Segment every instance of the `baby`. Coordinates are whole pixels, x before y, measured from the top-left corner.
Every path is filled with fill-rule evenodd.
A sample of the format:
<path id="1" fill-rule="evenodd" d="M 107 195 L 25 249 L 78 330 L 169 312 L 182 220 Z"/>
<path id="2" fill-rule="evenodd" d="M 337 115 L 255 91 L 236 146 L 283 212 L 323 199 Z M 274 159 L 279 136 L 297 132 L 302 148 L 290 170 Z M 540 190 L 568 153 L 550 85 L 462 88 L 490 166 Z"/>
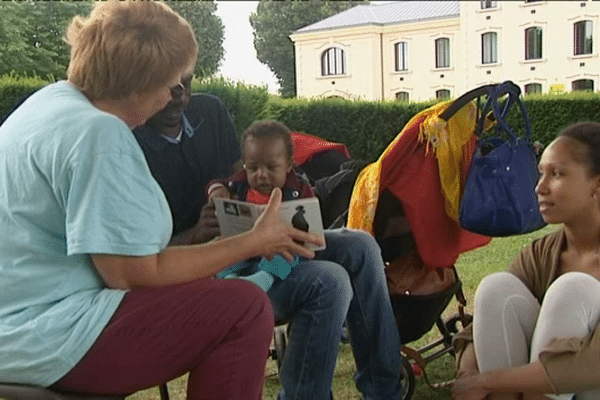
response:
<path id="1" fill-rule="evenodd" d="M 290 130 L 285 124 L 270 120 L 263 120 L 252 123 L 243 133 L 241 139 L 242 160 L 243 169 L 224 180 L 211 181 L 208 186 L 207 193 L 209 201 L 216 197 L 233 198 L 257 204 L 267 204 L 272 190 L 277 187 L 282 190 L 282 201 L 316 196 L 308 182 L 296 173 L 293 168 L 293 147 Z M 258 261 L 254 259 L 236 265 L 218 274 L 217 277 L 239 277 L 253 281 L 266 291 L 270 288 L 276 277 L 282 279 L 286 278 L 299 261 L 297 257 L 290 263 L 280 256 L 275 256 L 271 261 L 263 258 Z"/>

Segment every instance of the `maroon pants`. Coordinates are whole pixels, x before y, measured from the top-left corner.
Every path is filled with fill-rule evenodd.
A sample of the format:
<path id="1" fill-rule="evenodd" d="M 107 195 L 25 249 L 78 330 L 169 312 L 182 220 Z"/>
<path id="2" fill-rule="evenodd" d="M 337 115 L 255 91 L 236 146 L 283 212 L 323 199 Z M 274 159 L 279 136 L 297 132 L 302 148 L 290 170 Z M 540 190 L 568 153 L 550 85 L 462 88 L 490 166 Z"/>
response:
<path id="1" fill-rule="evenodd" d="M 265 365 L 273 328 L 273 315 L 269 299 L 257 285 L 241 280 L 225 280 L 205 279 L 168 287 L 133 290 L 128 292 L 107 326 L 87 354 L 69 373 L 54 384 L 51 388 L 66 391 L 100 394 L 127 394 L 164 383 L 189 372 L 187 399 L 261 399 Z"/>

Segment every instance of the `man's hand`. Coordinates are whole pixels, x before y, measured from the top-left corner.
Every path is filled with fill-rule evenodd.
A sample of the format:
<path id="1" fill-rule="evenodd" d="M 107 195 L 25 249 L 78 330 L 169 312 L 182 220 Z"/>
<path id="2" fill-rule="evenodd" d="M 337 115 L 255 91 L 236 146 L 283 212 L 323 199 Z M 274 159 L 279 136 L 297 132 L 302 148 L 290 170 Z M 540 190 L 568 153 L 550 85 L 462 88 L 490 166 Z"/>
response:
<path id="1" fill-rule="evenodd" d="M 209 203 L 212 203 L 212 199 L 215 198 L 223 198 L 230 199 L 231 195 L 229 191 L 226 187 L 222 186 L 219 186 L 211 191 L 209 195 Z"/>
<path id="2" fill-rule="evenodd" d="M 172 237 L 169 245 L 187 245 L 205 243 L 221 235 L 217 219 L 216 217 L 214 205 L 211 200 L 202 207 L 198 221 L 194 226 Z"/>
<path id="3" fill-rule="evenodd" d="M 205 243 L 219 236 L 220 236 L 220 230 L 217 219 L 213 199 L 216 198 L 225 198 L 230 199 L 231 195 L 226 187 L 221 185 L 210 191 L 208 202 L 202 207 L 198 222 L 192 229 L 191 244 L 201 243 Z"/>
<path id="4" fill-rule="evenodd" d="M 197 243 L 205 243 L 220 235 L 220 230 L 213 202 L 210 199 L 209 202 L 202 207 L 198 221 L 194 228 L 194 234 L 192 240 L 192 244 Z"/>

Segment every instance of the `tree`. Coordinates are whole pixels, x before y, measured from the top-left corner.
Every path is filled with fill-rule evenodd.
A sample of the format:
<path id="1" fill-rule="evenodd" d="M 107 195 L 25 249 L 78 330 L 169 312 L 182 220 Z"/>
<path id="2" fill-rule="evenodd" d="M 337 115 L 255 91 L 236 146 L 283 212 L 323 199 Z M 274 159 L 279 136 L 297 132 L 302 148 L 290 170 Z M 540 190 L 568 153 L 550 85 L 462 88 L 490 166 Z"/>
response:
<path id="1" fill-rule="evenodd" d="M 45 1 L 28 0 L 24 1 L 0 1 L 0 75 L 11 73 L 18 75 L 37 76 L 44 78 L 65 79 L 69 58 L 69 47 L 63 40 L 67 25 L 75 15 L 88 15 L 93 5 L 94 0 L 78 1 Z M 216 72 L 224 53 L 223 47 L 224 29 L 221 19 L 215 15 L 216 4 L 211 0 L 207 1 L 188 2 L 170 1 L 166 3 L 188 20 L 194 30 L 199 46 L 199 58 L 195 71 L 196 75 L 202 77 L 209 76 Z"/>
<path id="2" fill-rule="evenodd" d="M 167 4 L 189 22 L 193 29 L 199 46 L 198 62 L 194 72 L 196 76 L 201 78 L 210 76 L 217 72 L 224 53 L 223 43 L 224 39 L 224 26 L 220 17 L 214 14 L 217 6 L 213 0 L 193 1 L 175 1 L 171 0 Z"/>
<path id="3" fill-rule="evenodd" d="M 0 74 L 5 74 L 13 72 L 20 75 L 38 76 L 44 78 L 53 77 L 59 79 L 66 77 L 66 68 L 69 57 L 69 49 L 63 38 L 66 27 L 74 15 L 87 15 L 92 7 L 92 1 L 66 2 L 39 2 L 30 0 L 17 2 L 0 2 Z"/>
<path id="4" fill-rule="evenodd" d="M 254 43 L 259 61 L 269 66 L 277 78 L 280 85 L 280 94 L 285 97 L 294 97 L 296 94 L 294 44 L 289 37 L 293 31 L 314 23 L 362 3 L 363 0 L 330 1 L 326 0 L 284 0 L 274 1 L 264 0 L 259 2 L 256 12 L 251 14 L 250 22 L 254 30 Z"/>

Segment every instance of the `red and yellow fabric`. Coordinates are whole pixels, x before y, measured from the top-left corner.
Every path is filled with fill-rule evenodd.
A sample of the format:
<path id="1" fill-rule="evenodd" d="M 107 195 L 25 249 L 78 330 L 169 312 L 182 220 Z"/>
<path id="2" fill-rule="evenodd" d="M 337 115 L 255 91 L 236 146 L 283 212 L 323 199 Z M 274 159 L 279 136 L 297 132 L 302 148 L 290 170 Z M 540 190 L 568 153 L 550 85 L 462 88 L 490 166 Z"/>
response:
<path id="1" fill-rule="evenodd" d="M 462 229 L 457 222 L 462 190 L 475 147 L 476 106 L 471 103 L 462 108 L 447 122 L 438 117 L 451 102 L 447 101 L 433 106 L 415 115 L 386 149 L 376 162 L 366 167 L 357 178 L 349 206 L 348 226 L 373 233 L 373 223 L 379 195 L 384 188 L 390 190 L 401 202 L 419 253 L 425 265 L 432 268 L 453 266 L 460 253 L 488 244 L 491 239 Z"/>

